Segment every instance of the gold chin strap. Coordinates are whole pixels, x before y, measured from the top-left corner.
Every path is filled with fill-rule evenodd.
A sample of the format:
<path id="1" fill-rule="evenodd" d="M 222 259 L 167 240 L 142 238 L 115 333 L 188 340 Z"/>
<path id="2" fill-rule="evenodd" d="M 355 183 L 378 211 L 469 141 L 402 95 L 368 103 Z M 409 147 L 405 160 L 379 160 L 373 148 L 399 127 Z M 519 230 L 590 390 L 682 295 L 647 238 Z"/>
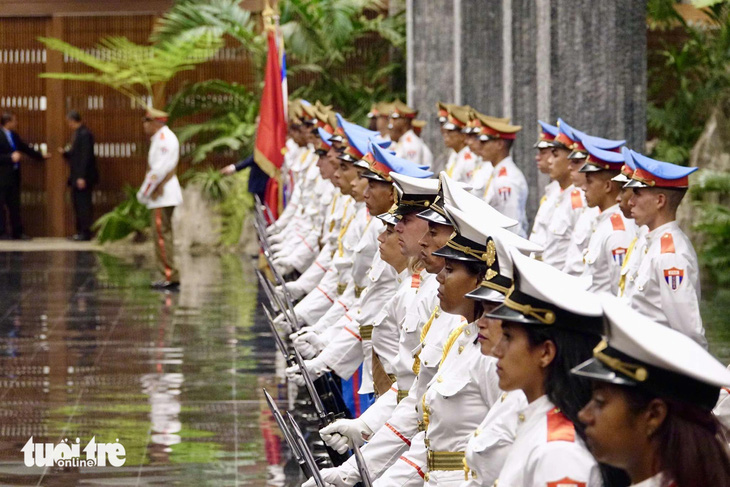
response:
<path id="1" fill-rule="evenodd" d="M 643 382 L 647 380 L 648 376 L 648 372 L 645 367 L 638 365 L 625 362 L 617 358 L 609 356 L 602 352 L 609 346 L 605 341 L 601 341 L 595 348 L 593 352 L 595 358 L 613 370 L 617 371 L 639 382 Z"/>
<path id="2" fill-rule="evenodd" d="M 496 275 L 496 273 L 490 277 L 490 271 L 495 272 L 490 269 L 487 272 L 487 278 L 481 282 L 480 286 L 498 291 L 506 295 L 509 291 L 509 288 L 496 284 L 487 279 L 490 279 L 491 279 Z"/>
<path id="3" fill-rule="evenodd" d="M 514 290 L 514 286 L 506 296 L 504 303 L 509 308 L 520 312 L 526 315 L 531 316 L 546 325 L 551 325 L 555 323 L 556 319 L 554 311 L 544 308 L 537 308 L 530 305 L 518 303 L 510 299 L 510 297 Z"/>
<path id="4" fill-rule="evenodd" d="M 410 206 L 420 206 L 429 207 L 432 201 L 428 200 L 409 200 L 401 199 L 398 203 L 399 205 Z"/>
<path id="5" fill-rule="evenodd" d="M 485 255 L 485 251 L 472 249 L 471 247 L 458 244 L 452 239 L 447 242 L 446 246 L 470 256 L 477 258 L 478 260 L 486 262 L 487 259 Z"/>

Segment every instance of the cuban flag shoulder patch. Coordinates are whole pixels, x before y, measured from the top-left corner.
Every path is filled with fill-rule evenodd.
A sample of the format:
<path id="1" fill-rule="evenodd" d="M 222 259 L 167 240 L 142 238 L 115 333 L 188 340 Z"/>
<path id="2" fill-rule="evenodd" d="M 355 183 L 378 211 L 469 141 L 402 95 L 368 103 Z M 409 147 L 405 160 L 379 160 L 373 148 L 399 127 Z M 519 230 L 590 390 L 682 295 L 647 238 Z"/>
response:
<path id="1" fill-rule="evenodd" d="M 670 287 L 674 291 L 678 289 L 682 282 L 684 277 L 684 270 L 673 267 L 674 268 L 664 269 L 664 278 L 666 282 Z"/>
<path id="2" fill-rule="evenodd" d="M 622 266 L 624 262 L 626 256 L 627 250 L 627 248 L 620 247 L 611 250 L 614 263 L 619 266 Z"/>

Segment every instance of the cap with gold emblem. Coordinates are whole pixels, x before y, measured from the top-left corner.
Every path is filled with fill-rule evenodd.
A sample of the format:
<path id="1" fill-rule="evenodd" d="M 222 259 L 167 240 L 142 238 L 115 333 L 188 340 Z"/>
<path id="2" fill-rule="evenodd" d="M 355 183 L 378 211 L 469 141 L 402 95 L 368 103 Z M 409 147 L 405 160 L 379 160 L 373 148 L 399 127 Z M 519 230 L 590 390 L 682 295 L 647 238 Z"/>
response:
<path id="1" fill-rule="evenodd" d="M 632 176 L 635 169 L 635 164 L 633 158 L 631 154 L 631 150 L 626 147 L 622 147 L 622 154 L 624 162 L 620 173 L 612 178 L 612 181 L 623 183 L 628 183 L 631 179 Z"/>
<path id="2" fill-rule="evenodd" d="M 401 101 L 396 99 L 390 106 L 390 118 L 408 118 L 413 119 L 418 115 L 418 111 L 412 108 Z"/>
<path id="3" fill-rule="evenodd" d="M 479 139 L 484 142 L 495 139 L 502 139 L 515 140 L 517 134 L 522 128 L 521 126 L 511 125 L 508 119 L 502 119 L 482 114 L 472 109 L 469 125 L 470 131 L 467 132 L 473 135 L 478 135 Z"/>
<path id="4" fill-rule="evenodd" d="M 152 120 L 165 123 L 168 121 L 169 117 L 168 113 L 153 107 L 147 107 L 145 115 L 145 119 Z"/>
<path id="5" fill-rule="evenodd" d="M 398 205 L 394 212 L 397 216 L 422 211 L 430 207 L 437 194 L 439 181 L 436 179 L 425 179 L 408 176 L 396 173 L 391 173 L 390 176 L 395 184 L 398 197 Z"/>
<path id="6" fill-rule="evenodd" d="M 507 294 L 503 304 L 488 314 L 489 317 L 528 325 L 551 326 L 587 334 L 601 335 L 603 331 L 602 309 L 598 296 L 587 291 L 589 284 L 587 280 L 570 276 L 549 265 L 525 256 L 517 249 L 509 249 L 513 264 L 514 283 Z"/>
<path id="7" fill-rule="evenodd" d="M 613 296 L 606 295 L 601 297 L 606 329 L 607 340 L 599 344 L 594 351 L 594 357 L 572 369 L 573 374 L 604 382 L 636 388 L 657 396 L 695 405 L 707 410 L 712 410 L 717 402 L 721 388 L 730 385 L 730 372 L 715 358 L 691 338 L 677 331 L 654 322 Z"/>
<path id="8" fill-rule="evenodd" d="M 594 146 L 585 139 L 582 145 L 586 151 L 587 155 L 585 159 L 585 163 L 578 172 L 584 173 L 606 171 L 620 171 L 624 164 L 624 157 L 622 153 L 611 151 L 603 150 Z"/>
<path id="9" fill-rule="evenodd" d="M 552 147 L 551 142 L 554 140 L 558 133 L 558 127 L 551 125 L 540 120 L 537 121 L 540 125 L 540 132 L 538 140 L 535 144 L 534 147 L 538 149 L 546 149 Z"/>
<path id="10" fill-rule="evenodd" d="M 623 187 L 628 188 L 666 188 L 685 189 L 689 187 L 689 175 L 699 169 L 696 167 L 686 167 L 652 159 L 632 150 L 629 150 L 636 167 L 631 180 Z"/>

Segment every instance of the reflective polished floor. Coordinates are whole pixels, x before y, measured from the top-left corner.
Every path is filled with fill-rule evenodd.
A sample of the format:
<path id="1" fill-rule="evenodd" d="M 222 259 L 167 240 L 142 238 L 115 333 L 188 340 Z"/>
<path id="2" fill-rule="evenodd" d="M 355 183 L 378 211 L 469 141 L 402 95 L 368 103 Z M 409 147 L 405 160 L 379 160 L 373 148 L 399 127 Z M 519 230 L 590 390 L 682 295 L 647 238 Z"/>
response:
<path id="1" fill-rule="evenodd" d="M 281 436 L 260 392 L 263 386 L 287 409 L 287 389 L 281 376 L 283 358 L 276 352 L 269 330 L 260 317 L 258 289 L 251 260 L 231 254 L 181 259 L 183 285 L 179 293 L 167 294 L 150 290 L 151 264 L 142 257 L 120 259 L 100 252 L 51 251 L 0 252 L 0 486 L 132 486 L 136 485 L 183 486 L 300 486 L 301 478 L 282 443 Z M 26 467 L 24 448 L 32 437 L 31 446 L 79 442 L 82 449 L 90 442 L 122 444 L 126 453 L 123 466 Z M 702 311 L 712 352 L 726 363 L 730 362 L 730 290 L 703 288 Z"/>
<path id="2" fill-rule="evenodd" d="M 275 377 L 276 353 L 266 325 L 256 319 L 258 289 L 250 260 L 233 255 L 187 258 L 183 263 L 183 285 L 179 293 L 167 294 L 148 289 L 151 275 L 148 263 L 121 260 L 99 252 L 0 252 L 0 479 L 0 485 L 74 486 L 79 485 L 166 485 L 206 486 L 283 484 L 267 480 L 281 474 L 282 456 L 279 433 L 262 398 L 261 387 L 283 400 L 286 395 L 284 383 Z M 32 444 L 75 442 L 77 437 L 82 450 L 93 437 L 96 443 L 117 443 L 123 445 L 127 458 L 122 466 L 26 466 L 23 449 L 32 437 Z"/>

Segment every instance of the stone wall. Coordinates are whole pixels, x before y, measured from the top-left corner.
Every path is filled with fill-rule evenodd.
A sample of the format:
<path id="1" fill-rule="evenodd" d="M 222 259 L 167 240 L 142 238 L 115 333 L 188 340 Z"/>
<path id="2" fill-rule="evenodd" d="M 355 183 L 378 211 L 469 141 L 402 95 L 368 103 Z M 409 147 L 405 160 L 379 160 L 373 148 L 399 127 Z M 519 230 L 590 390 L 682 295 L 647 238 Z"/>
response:
<path id="1" fill-rule="evenodd" d="M 435 102 L 441 101 L 472 105 L 481 112 L 497 116 L 509 116 L 524 128 L 514 147 L 514 157 L 531 186 L 527 214 L 534 215 L 546 178 L 538 175 L 533 160 L 538 118 L 554 123 L 559 116 L 578 128 L 592 134 L 612 138 L 626 138 L 629 146 L 641 150 L 645 141 L 646 81 L 646 0 L 614 0 L 607 2 L 582 0 L 407 0 L 408 44 L 408 102 L 422 111 L 420 117 L 429 121 L 423 135 L 437 158 L 446 156 L 435 118 Z"/>

